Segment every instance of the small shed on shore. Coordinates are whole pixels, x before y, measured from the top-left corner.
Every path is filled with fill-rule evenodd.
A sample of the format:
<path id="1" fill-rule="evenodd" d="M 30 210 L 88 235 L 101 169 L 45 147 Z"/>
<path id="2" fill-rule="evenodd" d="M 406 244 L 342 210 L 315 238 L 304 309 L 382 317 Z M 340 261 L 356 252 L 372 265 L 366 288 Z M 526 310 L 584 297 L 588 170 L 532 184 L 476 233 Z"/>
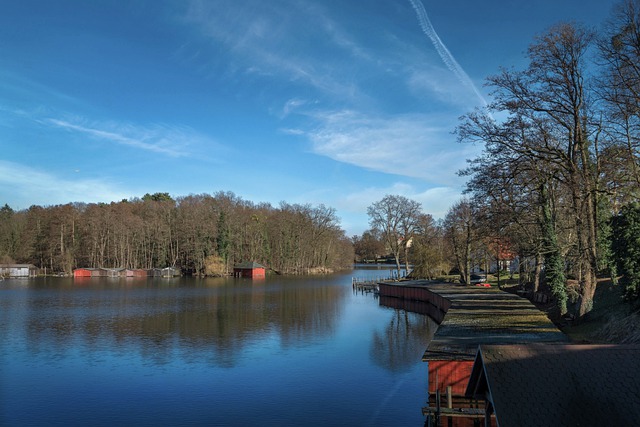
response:
<path id="1" fill-rule="evenodd" d="M 480 345 L 478 349 L 466 392 L 466 398 L 485 400 L 485 424 L 503 426 L 582 425 L 613 425 L 617 426 L 637 425 L 640 415 L 640 400 L 637 395 L 640 388 L 640 371 L 637 364 L 640 359 L 640 345 L 582 345 L 560 344 L 525 344 L 521 345 Z M 494 414 L 495 420 L 486 418 Z"/>
<path id="2" fill-rule="evenodd" d="M 178 268 L 174 267 L 166 267 L 161 269 L 161 276 L 164 277 L 173 277 L 180 276 L 180 271 Z"/>
<path id="3" fill-rule="evenodd" d="M 90 268 L 92 277 L 105 277 L 107 276 L 107 272 L 105 269 L 101 268 Z"/>
<path id="4" fill-rule="evenodd" d="M 125 276 L 125 269 L 123 268 L 103 268 L 99 269 L 102 270 L 104 276 L 109 277 L 121 277 Z"/>
<path id="5" fill-rule="evenodd" d="M 8 278 L 22 278 L 35 277 L 37 274 L 38 268 L 32 264 L 0 264 L 0 276 Z"/>
<path id="6" fill-rule="evenodd" d="M 141 269 L 126 269 L 125 272 L 125 276 L 128 277 L 146 277 L 149 275 L 148 274 L 147 270 Z"/>
<path id="7" fill-rule="evenodd" d="M 84 268 L 78 268 L 73 271 L 73 276 L 76 277 L 91 277 L 93 274 L 93 270 L 95 270 L 96 269 Z"/>
<path id="8" fill-rule="evenodd" d="M 234 267 L 234 277 L 257 278 L 265 278 L 266 274 L 266 268 L 262 265 L 255 262 L 244 262 L 239 264 Z"/>

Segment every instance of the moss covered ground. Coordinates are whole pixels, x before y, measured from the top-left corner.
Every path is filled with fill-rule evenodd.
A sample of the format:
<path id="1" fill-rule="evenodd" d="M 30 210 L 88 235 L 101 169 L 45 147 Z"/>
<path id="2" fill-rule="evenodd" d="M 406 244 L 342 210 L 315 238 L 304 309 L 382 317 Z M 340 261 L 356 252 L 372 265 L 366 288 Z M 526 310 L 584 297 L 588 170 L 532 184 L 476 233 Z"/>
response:
<path id="1" fill-rule="evenodd" d="M 569 338 L 573 343 L 609 343 L 613 344 L 640 343 L 640 303 L 630 304 L 623 301 L 621 285 L 615 285 L 608 279 L 603 279 L 599 281 L 595 296 L 593 310 L 585 318 L 578 321 L 562 318 L 557 311 L 553 301 L 543 304 L 535 303 L 536 307 L 543 311 Z M 518 288 L 518 275 L 513 276 L 501 276 L 500 281 L 500 286 L 507 291 L 515 293 Z M 498 281 L 496 275 L 488 275 L 488 282 L 494 287 L 498 287 Z M 452 277 L 448 278 L 453 281 L 459 277 Z"/>
<path id="2" fill-rule="evenodd" d="M 594 300 L 594 306 L 591 312 L 581 321 L 566 325 L 561 329 L 575 342 L 625 344 L 640 343 L 640 312 L 637 304 L 632 304 L 622 301 L 622 285 L 615 285 L 609 280 L 601 280 L 598 284 Z"/>

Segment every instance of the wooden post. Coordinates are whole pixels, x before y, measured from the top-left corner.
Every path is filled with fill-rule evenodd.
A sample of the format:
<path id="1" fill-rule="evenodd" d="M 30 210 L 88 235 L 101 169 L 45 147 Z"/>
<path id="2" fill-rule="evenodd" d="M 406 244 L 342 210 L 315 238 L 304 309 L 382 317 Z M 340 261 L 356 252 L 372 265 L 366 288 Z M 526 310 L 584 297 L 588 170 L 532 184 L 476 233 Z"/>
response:
<path id="1" fill-rule="evenodd" d="M 436 391 L 436 407 L 435 422 L 436 426 L 440 426 L 440 412 L 441 404 L 440 399 L 441 401 L 440 395 L 440 391 L 438 388 Z"/>
<path id="2" fill-rule="evenodd" d="M 451 409 L 453 408 L 452 399 L 452 386 L 447 386 L 447 406 L 450 410 Z M 448 418 L 448 427 L 453 427 L 453 419 L 450 415 Z"/>

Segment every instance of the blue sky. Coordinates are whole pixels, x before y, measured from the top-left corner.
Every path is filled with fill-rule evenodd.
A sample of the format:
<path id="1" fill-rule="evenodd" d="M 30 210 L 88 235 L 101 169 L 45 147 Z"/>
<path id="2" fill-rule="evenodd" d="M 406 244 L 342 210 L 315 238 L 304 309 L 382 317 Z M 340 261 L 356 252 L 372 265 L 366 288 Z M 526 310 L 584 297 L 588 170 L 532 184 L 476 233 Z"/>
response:
<path id="1" fill-rule="evenodd" d="M 348 235 L 358 234 L 368 228 L 367 207 L 387 194 L 399 194 L 423 203 L 424 211 L 438 218 L 460 197 L 464 181 L 456 174 L 482 147 L 459 144 L 452 133 L 461 115 L 490 100 L 483 82 L 501 67 L 524 67 L 524 52 L 535 36 L 556 22 L 572 20 L 596 27 L 603 23 L 615 2 L 602 0 L 463 1 L 393 0 L 165 0 L 134 1 L 68 0 L 5 0 L 0 7 L 0 202 L 16 209 L 73 202 L 110 202 L 156 192 L 168 192 L 173 196 L 230 191 L 252 202 L 324 204 L 335 208 Z"/>

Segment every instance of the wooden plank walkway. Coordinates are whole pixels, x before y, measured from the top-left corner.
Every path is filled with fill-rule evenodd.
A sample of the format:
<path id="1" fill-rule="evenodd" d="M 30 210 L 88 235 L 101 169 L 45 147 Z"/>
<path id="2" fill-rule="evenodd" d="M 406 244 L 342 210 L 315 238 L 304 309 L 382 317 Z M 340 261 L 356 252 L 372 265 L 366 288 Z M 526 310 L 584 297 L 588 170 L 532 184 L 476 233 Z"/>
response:
<path id="1" fill-rule="evenodd" d="M 444 419 L 451 425 L 458 425 L 454 418 L 483 419 L 482 411 L 470 408 L 471 402 L 460 401 L 467 388 L 478 346 L 484 344 L 567 343 L 568 339 L 550 320 L 527 299 L 493 288 L 424 281 L 403 281 L 394 283 L 388 282 L 379 284 L 380 300 L 393 297 L 416 301 L 431 307 L 428 313 L 439 325 L 423 356 L 423 361 L 429 362 L 428 387 L 429 394 L 427 407 L 422 410 L 429 420 L 444 425 Z M 444 393 L 451 398 L 455 397 L 458 401 L 447 404 L 448 408 L 444 408 L 440 398 Z"/>
<path id="2" fill-rule="evenodd" d="M 569 342 L 567 336 L 560 331 L 546 315 L 525 298 L 493 288 L 441 285 L 432 287 L 432 291 L 451 301 L 451 305 L 423 357 L 427 362 L 432 356 L 442 361 L 447 356 L 459 360 L 466 356 L 470 361 L 474 358 L 479 344 L 517 344 L 546 342 L 551 343 Z"/>
<path id="3" fill-rule="evenodd" d="M 423 356 L 423 361 L 436 360 L 473 360 L 479 344 L 515 344 L 547 342 L 552 343 L 567 343 L 568 339 L 549 319 L 528 300 L 519 296 L 505 292 L 494 287 L 490 288 L 415 280 L 382 285 L 379 294 L 385 295 L 386 285 L 425 289 L 430 303 L 441 306 L 447 302 L 451 305 L 444 309 L 444 317 Z M 413 289 L 406 289 L 407 294 L 416 293 Z"/>

